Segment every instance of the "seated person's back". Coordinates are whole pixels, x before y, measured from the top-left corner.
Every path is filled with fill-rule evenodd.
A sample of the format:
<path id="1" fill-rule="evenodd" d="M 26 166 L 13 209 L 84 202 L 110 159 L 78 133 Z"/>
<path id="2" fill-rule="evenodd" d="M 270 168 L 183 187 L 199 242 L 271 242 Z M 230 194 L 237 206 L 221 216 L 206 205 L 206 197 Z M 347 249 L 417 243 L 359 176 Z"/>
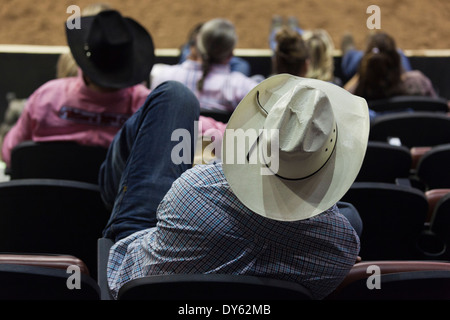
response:
<path id="1" fill-rule="evenodd" d="M 5 137 L 2 149 L 3 160 L 9 165 L 12 148 L 26 140 L 41 141 L 74 141 L 81 144 L 108 147 L 114 136 L 125 122 L 145 101 L 150 91 L 141 82 L 146 80 L 153 63 L 153 42 L 148 32 L 133 20 L 122 17 L 117 11 L 107 10 L 94 16 L 81 17 L 82 29 L 66 29 L 68 43 L 72 54 L 79 68 L 77 77 L 66 77 L 49 81 L 36 90 L 29 98 L 18 121 Z M 119 43 L 109 42 L 110 39 L 120 39 Z"/>
<path id="2" fill-rule="evenodd" d="M 202 25 L 196 38 L 196 41 L 192 43 L 190 55 L 186 61 L 178 65 L 168 65 L 164 66 L 151 76 L 151 88 L 153 89 L 164 81 L 173 80 L 181 82 L 189 88 L 196 96 L 199 100 L 201 109 L 210 110 L 215 110 L 215 109 L 232 112 L 245 95 L 258 83 L 254 80 L 237 71 L 231 71 L 229 62 L 233 55 L 233 50 L 236 44 L 236 39 L 235 28 L 229 21 L 221 19 L 213 19 Z"/>

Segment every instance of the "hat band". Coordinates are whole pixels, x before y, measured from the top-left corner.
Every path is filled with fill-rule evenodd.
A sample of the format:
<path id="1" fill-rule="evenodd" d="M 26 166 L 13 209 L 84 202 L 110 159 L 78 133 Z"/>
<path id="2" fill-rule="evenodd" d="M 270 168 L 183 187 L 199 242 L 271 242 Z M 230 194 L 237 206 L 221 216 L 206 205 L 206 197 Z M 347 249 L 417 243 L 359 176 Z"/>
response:
<path id="1" fill-rule="evenodd" d="M 338 135 L 338 128 L 337 124 L 335 124 L 336 132 L 335 143 L 334 143 L 332 151 L 330 152 L 328 157 L 321 167 L 320 167 L 315 171 L 303 177 L 295 178 L 291 178 L 285 177 L 274 172 L 272 170 L 268 165 L 263 153 L 262 152 L 262 157 L 264 161 L 264 165 L 277 177 L 285 180 L 294 181 L 298 181 L 303 180 L 309 178 L 314 175 L 321 171 L 323 169 L 330 159 L 335 151 L 337 143 Z M 255 142 L 249 149 L 249 151 L 246 158 L 248 162 L 250 158 L 250 154 L 256 145 L 257 146 L 259 143 L 259 139 L 262 133 L 260 133 Z"/>

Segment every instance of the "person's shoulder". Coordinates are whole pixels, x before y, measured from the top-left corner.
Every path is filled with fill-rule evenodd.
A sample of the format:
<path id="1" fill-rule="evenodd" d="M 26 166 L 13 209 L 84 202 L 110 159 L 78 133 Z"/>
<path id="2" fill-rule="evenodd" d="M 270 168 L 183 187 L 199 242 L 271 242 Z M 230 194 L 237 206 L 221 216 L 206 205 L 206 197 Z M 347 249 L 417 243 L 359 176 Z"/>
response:
<path id="1" fill-rule="evenodd" d="M 195 187 L 199 187 L 203 188 L 207 186 L 225 184 L 226 182 L 221 163 L 215 163 L 211 164 L 198 164 L 194 166 L 190 169 L 184 172 L 181 178 L 192 186 Z"/>
<path id="2" fill-rule="evenodd" d="M 423 78 L 427 76 L 422 72 L 422 71 L 414 69 L 415 70 L 411 70 L 403 72 L 402 75 L 405 78 Z"/>
<path id="3" fill-rule="evenodd" d="M 50 80 L 46 82 L 37 88 L 30 96 L 31 100 L 35 97 L 49 96 L 54 95 L 59 95 L 64 92 L 72 91 L 74 90 L 69 90 L 77 83 L 77 78 L 73 77 L 68 77 L 64 78 L 58 78 Z"/>
<path id="4" fill-rule="evenodd" d="M 141 96 L 147 97 L 151 91 L 148 87 L 143 84 L 138 84 L 129 88 L 129 89 L 132 93 L 132 94 L 140 97 Z"/>
<path id="5" fill-rule="evenodd" d="M 59 88 L 71 85 L 77 81 L 77 77 L 67 77 L 63 78 L 57 78 L 49 80 L 40 86 L 36 91 L 39 91 L 52 90 L 56 88 Z"/>
<path id="6" fill-rule="evenodd" d="M 241 86 L 244 82 L 248 87 L 252 87 L 255 86 L 259 83 L 257 78 L 250 77 L 238 71 L 232 71 L 230 74 L 231 77 L 238 86 Z"/>

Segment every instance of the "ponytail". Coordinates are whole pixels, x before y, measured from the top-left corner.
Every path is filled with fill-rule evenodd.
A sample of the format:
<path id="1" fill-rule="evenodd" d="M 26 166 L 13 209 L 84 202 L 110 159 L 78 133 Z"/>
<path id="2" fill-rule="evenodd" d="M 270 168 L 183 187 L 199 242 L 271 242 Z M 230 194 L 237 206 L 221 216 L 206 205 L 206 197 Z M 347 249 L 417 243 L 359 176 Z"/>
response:
<path id="1" fill-rule="evenodd" d="M 202 76 L 197 83 L 197 88 L 201 93 L 203 90 L 203 88 L 205 79 L 209 73 L 210 71 L 211 65 L 209 59 L 206 57 L 205 56 L 202 60 Z"/>

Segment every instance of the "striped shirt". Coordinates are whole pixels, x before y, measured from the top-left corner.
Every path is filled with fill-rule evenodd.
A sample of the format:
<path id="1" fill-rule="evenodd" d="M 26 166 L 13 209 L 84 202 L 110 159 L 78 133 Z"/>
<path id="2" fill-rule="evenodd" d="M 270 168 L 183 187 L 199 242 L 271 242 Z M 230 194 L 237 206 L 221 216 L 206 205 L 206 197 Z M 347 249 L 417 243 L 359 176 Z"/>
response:
<path id="1" fill-rule="evenodd" d="M 199 92 L 197 88 L 197 83 L 202 76 L 203 72 L 200 63 L 192 60 L 185 60 L 182 64 L 172 65 L 155 65 L 154 70 L 152 70 L 151 87 L 153 89 L 164 81 L 172 80 L 180 82 L 186 85 L 195 94 L 199 101 L 201 109 L 208 110 L 212 110 L 233 111 L 245 95 L 259 83 L 237 71 L 232 72 L 229 65 L 217 64 L 212 65 L 211 69 L 204 82 L 203 92 Z"/>
<path id="2" fill-rule="evenodd" d="M 252 275 L 280 279 L 297 282 L 308 288 L 316 299 L 322 299 L 332 292 L 341 282 L 355 262 L 359 251 L 359 238 L 347 219 L 339 213 L 336 206 L 314 217 L 305 220 L 290 222 L 272 220 L 253 213 L 240 202 L 231 190 L 224 176 L 221 163 L 209 165 L 198 165 L 187 171 L 175 182 L 160 204 L 157 213 L 158 221 L 156 227 L 137 232 L 124 239 L 118 241 L 111 249 L 107 272 L 109 284 L 112 293 L 115 298 L 121 286 L 130 280 L 148 275 L 167 274 L 206 274 L 210 273 Z"/>

